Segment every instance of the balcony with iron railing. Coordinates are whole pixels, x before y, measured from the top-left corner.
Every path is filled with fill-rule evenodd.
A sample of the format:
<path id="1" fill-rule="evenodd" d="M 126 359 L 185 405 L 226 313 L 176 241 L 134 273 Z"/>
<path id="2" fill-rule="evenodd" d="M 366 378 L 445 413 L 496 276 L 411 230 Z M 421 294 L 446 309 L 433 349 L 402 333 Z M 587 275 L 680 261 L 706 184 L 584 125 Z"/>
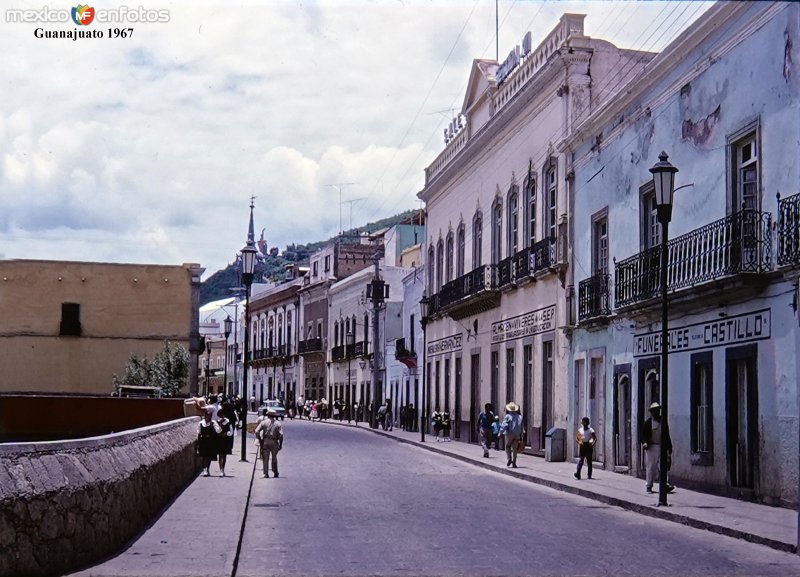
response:
<path id="1" fill-rule="evenodd" d="M 781 200 L 778 193 L 777 244 L 777 263 L 781 266 L 800 265 L 800 193 Z"/>
<path id="2" fill-rule="evenodd" d="M 601 319 L 610 315 L 611 311 L 610 286 L 609 287 L 610 275 L 603 273 L 598 273 L 591 277 L 584 280 L 579 283 L 578 292 L 578 318 L 579 322 Z"/>
<path id="3" fill-rule="evenodd" d="M 358 352 L 358 345 L 363 343 L 356 343 L 351 345 L 342 345 L 334 346 L 331 350 L 331 355 L 332 361 L 338 362 L 339 361 L 345 361 L 360 356 Z"/>
<path id="4" fill-rule="evenodd" d="M 669 292 L 704 284 L 721 278 L 744 274 L 757 275 L 769 272 L 772 268 L 771 214 L 751 209 L 742 210 L 668 241 L 668 253 L 667 288 Z M 615 307 L 619 308 L 637 304 L 661 296 L 660 282 L 661 246 L 655 246 L 626 259 L 615 263 Z"/>
<path id="5" fill-rule="evenodd" d="M 537 275 L 550 270 L 555 263 L 556 257 L 556 244 L 554 238 L 546 238 L 527 247 L 500 261 L 497 266 L 497 288 L 507 288 L 515 286 L 519 282 L 533 278 Z"/>
<path id="6" fill-rule="evenodd" d="M 298 354 L 305 354 L 317 352 L 321 352 L 323 348 L 322 338 L 318 337 L 299 341 L 298 346 Z"/>
<path id="7" fill-rule="evenodd" d="M 395 340 L 395 359 L 410 368 L 416 367 L 417 363 L 417 355 L 415 351 L 409 350 L 406 346 L 406 338 L 400 338 Z"/>
<path id="8" fill-rule="evenodd" d="M 499 306 L 499 293 L 497 283 L 497 265 L 482 265 L 472 271 L 458 278 L 443 285 L 440 291 L 431 298 L 429 309 L 429 315 L 446 314 L 457 319 Z"/>

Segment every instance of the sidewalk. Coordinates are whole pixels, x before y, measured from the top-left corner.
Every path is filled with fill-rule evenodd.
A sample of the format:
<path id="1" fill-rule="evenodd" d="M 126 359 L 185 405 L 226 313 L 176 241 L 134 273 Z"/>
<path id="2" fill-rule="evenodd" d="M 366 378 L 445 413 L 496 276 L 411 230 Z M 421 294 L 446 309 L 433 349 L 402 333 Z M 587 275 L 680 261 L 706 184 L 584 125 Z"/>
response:
<path id="1" fill-rule="evenodd" d="M 503 474 L 650 516 L 667 520 L 764 545 L 781 551 L 796 552 L 798 511 L 769 506 L 678 488 L 668 498 L 669 507 L 657 507 L 658 494 L 646 494 L 643 479 L 595 467 L 593 479 L 576 480 L 573 476 L 576 465 L 572 462 L 548 462 L 543 458 L 524 454 L 519 456 L 517 469 L 506 468 L 505 452 L 492 450 L 490 458 L 483 458 L 480 446 L 458 441 L 439 442 L 431 435 L 426 435 L 426 443 L 420 442 L 420 432 L 411 433 L 396 428 L 392 431 L 374 430 L 363 422 L 358 425 L 330 420 L 326 423 L 357 428 L 381 435 Z"/>

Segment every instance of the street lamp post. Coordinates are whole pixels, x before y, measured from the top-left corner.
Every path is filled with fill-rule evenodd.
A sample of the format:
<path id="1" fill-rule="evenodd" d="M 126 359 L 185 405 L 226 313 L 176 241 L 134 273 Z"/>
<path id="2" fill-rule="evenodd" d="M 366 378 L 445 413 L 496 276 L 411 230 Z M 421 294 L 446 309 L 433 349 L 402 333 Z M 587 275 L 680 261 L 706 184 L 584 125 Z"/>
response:
<path id="1" fill-rule="evenodd" d="M 241 250 L 242 260 L 242 280 L 245 286 L 244 335 L 243 386 L 243 397 L 246 403 L 248 400 L 248 375 L 247 366 L 249 354 L 249 302 L 254 273 L 257 250 L 252 235 L 252 212 L 253 206 L 251 202 L 250 231 L 246 246 Z M 242 414 L 241 461 L 247 461 L 246 457 L 247 417 L 247 404 Z"/>
<path id="2" fill-rule="evenodd" d="M 227 393 L 232 394 L 232 390 L 229 393 L 227 379 L 228 353 L 228 340 L 230 335 L 232 331 L 232 327 L 233 321 L 228 314 L 223 323 L 224 327 L 225 343 L 225 350 L 224 373 L 224 389 Z"/>
<path id="3" fill-rule="evenodd" d="M 668 278 L 668 228 L 671 221 L 675 175 L 679 170 L 668 162 L 668 155 L 663 150 L 659 157 L 659 161 L 650 170 L 653 176 L 658 219 L 661 226 L 662 237 L 661 242 L 661 259 L 660 280 L 662 301 L 661 362 L 661 381 L 660 392 L 662 440 L 660 445 L 659 466 L 659 506 L 667 506 L 668 485 L 667 481 L 668 467 L 668 455 L 666 439 L 669 434 L 668 423 L 668 352 L 668 296 L 667 292 Z"/>
<path id="4" fill-rule="evenodd" d="M 421 442 L 425 442 L 425 428 L 427 420 L 425 390 L 426 392 L 426 350 L 427 346 L 426 337 L 426 328 L 428 321 L 428 317 L 430 300 L 423 291 L 423 296 L 419 302 L 420 306 L 420 320 L 423 333 L 422 368 L 422 388 L 420 414 L 420 424 Z"/>
<path id="5" fill-rule="evenodd" d="M 208 338 L 206 341 L 206 351 L 207 355 L 206 360 L 206 368 L 205 391 L 205 395 L 207 398 L 209 394 L 210 364 L 211 342 Z"/>
<path id="6" fill-rule="evenodd" d="M 347 389 L 345 397 L 345 407 L 348 417 L 348 424 L 351 420 L 352 400 L 351 393 L 351 361 L 353 356 L 355 339 L 355 335 L 352 328 L 346 334 L 346 352 L 348 360 L 347 385 Z"/>

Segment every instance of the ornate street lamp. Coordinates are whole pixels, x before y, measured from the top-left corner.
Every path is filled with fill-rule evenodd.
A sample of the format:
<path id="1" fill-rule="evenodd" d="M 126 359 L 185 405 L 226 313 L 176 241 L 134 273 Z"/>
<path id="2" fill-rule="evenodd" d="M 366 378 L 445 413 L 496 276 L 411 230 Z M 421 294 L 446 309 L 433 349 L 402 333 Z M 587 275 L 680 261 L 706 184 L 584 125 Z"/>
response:
<path id="1" fill-rule="evenodd" d="M 257 251 L 255 246 L 253 228 L 253 210 L 254 206 L 251 200 L 250 209 L 250 223 L 247 242 L 245 246 L 241 251 L 242 269 L 242 280 L 245 286 L 244 335 L 243 387 L 243 393 L 245 404 L 245 410 L 243 410 L 241 444 L 241 461 L 247 461 L 246 457 L 247 417 L 247 403 L 249 402 L 248 385 L 248 373 L 247 366 L 249 358 L 249 302 L 255 267 Z"/>
<path id="2" fill-rule="evenodd" d="M 229 359 L 228 350 L 228 340 L 232 330 L 233 321 L 228 314 L 226 318 L 223 322 L 224 327 L 225 343 L 225 350 L 224 373 L 224 388 L 227 394 L 233 392 L 228 390 L 227 375 L 228 357 Z"/>
<path id="3" fill-rule="evenodd" d="M 423 296 L 419 302 L 420 306 L 420 320 L 423 333 L 422 368 L 422 388 L 420 414 L 420 424 L 421 442 L 425 442 L 425 429 L 427 420 L 426 401 L 425 395 L 426 387 L 426 375 L 427 353 L 426 328 L 428 320 L 430 300 L 423 291 Z"/>
<path id="4" fill-rule="evenodd" d="M 668 456 L 667 445 L 664 441 L 669 433 L 668 424 L 668 298 L 667 290 L 668 281 L 668 227 L 671 220 L 675 178 L 678 169 L 668 162 L 668 155 L 663 150 L 659 157 L 659 161 L 649 170 L 653 175 L 658 220 L 661 226 L 662 237 L 661 242 L 661 276 L 660 280 L 662 301 L 661 362 L 661 381 L 660 392 L 662 440 L 660 445 L 659 466 L 659 506 L 667 506 L 668 485 L 667 481 L 668 467 Z"/>

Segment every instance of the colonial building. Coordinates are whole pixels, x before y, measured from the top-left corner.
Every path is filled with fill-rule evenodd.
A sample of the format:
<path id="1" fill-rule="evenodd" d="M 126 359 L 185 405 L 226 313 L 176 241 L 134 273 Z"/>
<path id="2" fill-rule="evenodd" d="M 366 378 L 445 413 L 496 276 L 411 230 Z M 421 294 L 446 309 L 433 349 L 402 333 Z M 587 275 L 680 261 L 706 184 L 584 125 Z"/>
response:
<path id="1" fill-rule="evenodd" d="M 674 449 L 671 482 L 781 504 L 794 504 L 798 497 L 798 309 L 797 269 L 800 262 L 800 147 L 798 3 L 721 2 L 712 7 L 657 56 L 616 98 L 600 106 L 561 145 L 574 178 L 571 241 L 573 252 L 567 282 L 577 284 L 576 322 L 568 361 L 571 435 L 581 416 L 589 415 L 599 436 L 595 457 L 605 468 L 643 476 L 640 433 L 650 403 L 660 399 L 661 306 L 661 230 L 656 215 L 651 171 L 662 150 L 679 170 L 668 237 L 669 361 L 669 422 Z"/>
<path id="2" fill-rule="evenodd" d="M 0 262 L 0 352 L 3 370 L 0 374 L 0 392 L 40 392 L 110 394 L 114 391 L 111 377 L 123 375 L 131 355 L 153 358 L 163 347 L 166 340 L 178 343 L 190 351 L 190 389 L 197 390 L 200 343 L 198 329 L 199 287 L 203 270 L 197 263 L 177 266 L 29 260 L 6 260 Z"/>
<path id="3" fill-rule="evenodd" d="M 569 207 L 567 189 L 571 182 L 562 156 L 555 145 L 592 110 L 606 102 L 627 79 L 638 73 L 653 54 L 618 49 L 609 43 L 584 35 L 584 15 L 566 14 L 535 49 L 528 33 L 504 62 L 474 60 L 460 115 L 445 133 L 445 148 L 426 170 L 425 186 L 418 196 L 427 203 L 426 249 L 427 293 L 430 298 L 432 316 L 427 328 L 426 370 L 431 391 L 425 411 L 428 415 L 435 406 L 454 412 L 455 427 L 470 432 L 469 440 L 475 440 L 476 420 L 483 404 L 489 402 L 501 410 L 509 400 L 521 404 L 527 440 L 534 452 L 544 452 L 546 432 L 553 427 L 566 427 L 569 422 L 567 371 L 569 344 L 563 328 L 569 324 L 572 294 L 567 289 Z"/>
<path id="4" fill-rule="evenodd" d="M 255 396 L 257 404 L 269 399 L 282 399 L 288 402 L 294 400 L 298 396 L 297 385 L 302 382 L 298 352 L 299 292 L 303 282 L 303 278 L 291 278 L 279 284 L 253 285 L 254 293 L 250 299 L 249 334 L 250 340 L 248 365 L 249 371 L 250 397 Z"/>

